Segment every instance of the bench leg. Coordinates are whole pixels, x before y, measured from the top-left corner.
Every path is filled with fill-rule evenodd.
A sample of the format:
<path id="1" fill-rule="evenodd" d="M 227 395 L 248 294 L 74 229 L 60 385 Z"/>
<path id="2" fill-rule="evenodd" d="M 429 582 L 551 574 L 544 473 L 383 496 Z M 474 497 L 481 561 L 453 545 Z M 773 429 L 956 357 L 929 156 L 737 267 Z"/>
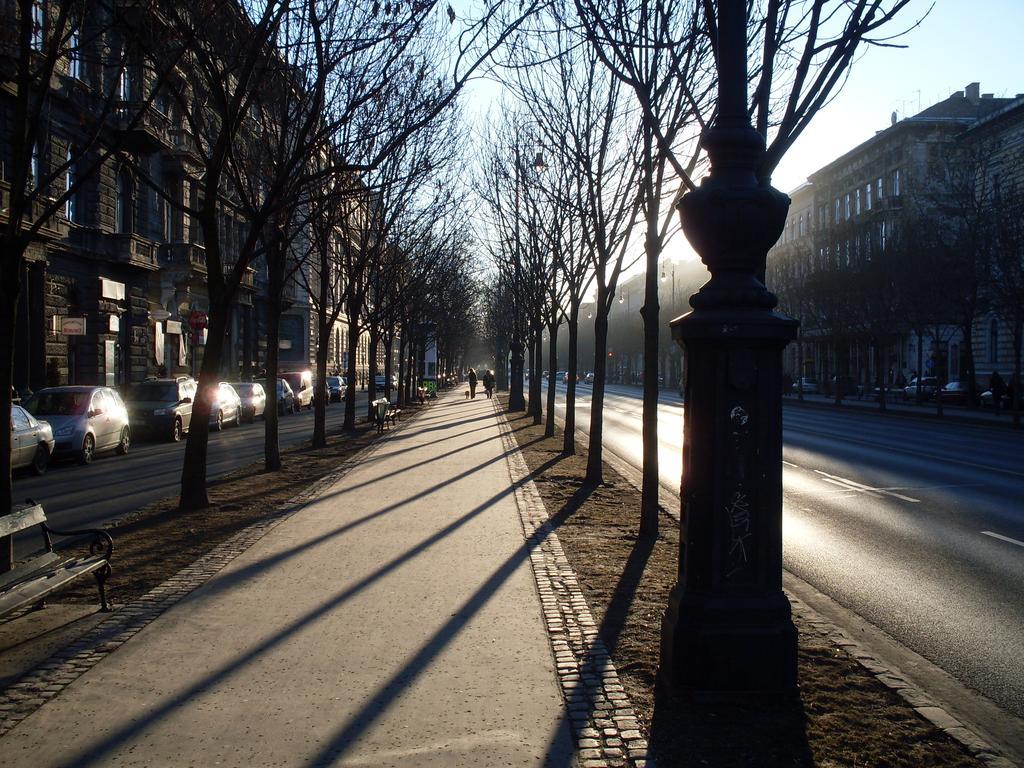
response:
<path id="1" fill-rule="evenodd" d="M 101 612 L 109 612 L 111 610 L 107 601 L 105 589 L 105 583 L 110 574 L 111 570 L 108 564 L 94 572 L 99 592 L 101 603 Z"/>

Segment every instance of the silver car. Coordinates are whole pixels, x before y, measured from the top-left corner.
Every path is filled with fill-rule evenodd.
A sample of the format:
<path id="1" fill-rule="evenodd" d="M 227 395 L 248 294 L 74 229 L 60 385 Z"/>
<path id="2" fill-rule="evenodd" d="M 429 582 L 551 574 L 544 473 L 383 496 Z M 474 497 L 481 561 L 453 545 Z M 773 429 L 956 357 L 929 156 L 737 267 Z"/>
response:
<path id="1" fill-rule="evenodd" d="M 37 476 L 45 472 L 54 449 L 54 440 L 51 426 L 45 421 L 38 420 L 20 406 L 11 405 L 11 469 L 30 467 Z"/>
<path id="2" fill-rule="evenodd" d="M 241 419 L 252 424 L 257 416 L 263 416 L 266 405 L 266 394 L 261 384 L 257 382 L 240 382 L 231 384 L 241 400 Z"/>
<path id="3" fill-rule="evenodd" d="M 241 401 L 239 396 L 231 385 L 221 381 L 218 385 L 210 387 L 208 391 L 211 402 L 209 425 L 219 432 L 226 424 L 241 425 Z"/>
<path id="4" fill-rule="evenodd" d="M 64 386 L 42 389 L 28 398 L 24 406 L 34 417 L 47 420 L 52 428 L 55 445 L 54 456 L 68 455 L 76 457 L 81 464 L 89 464 L 98 452 L 114 450 L 119 454 L 128 453 L 131 435 L 127 410 L 119 394 L 111 388 L 88 386 Z"/>

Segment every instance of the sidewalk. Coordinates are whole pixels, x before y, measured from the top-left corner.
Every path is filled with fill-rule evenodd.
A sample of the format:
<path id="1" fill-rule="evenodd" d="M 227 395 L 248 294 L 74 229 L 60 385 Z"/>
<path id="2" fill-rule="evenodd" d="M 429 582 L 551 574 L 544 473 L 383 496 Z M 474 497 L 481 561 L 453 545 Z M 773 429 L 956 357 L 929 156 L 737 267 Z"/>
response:
<path id="1" fill-rule="evenodd" d="M 459 388 L 385 441 L 317 499 L 276 526 L 216 574 L 71 683 L 0 740 L 4 765 L 445 766 L 571 766 L 575 758 L 561 695 L 494 409 L 486 398 L 467 401 Z"/>

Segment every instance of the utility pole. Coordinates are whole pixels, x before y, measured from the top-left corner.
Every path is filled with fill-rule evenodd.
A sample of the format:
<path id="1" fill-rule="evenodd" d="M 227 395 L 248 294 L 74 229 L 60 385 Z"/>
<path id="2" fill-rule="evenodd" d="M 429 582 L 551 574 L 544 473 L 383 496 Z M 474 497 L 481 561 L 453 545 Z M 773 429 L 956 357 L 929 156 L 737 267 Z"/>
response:
<path id="1" fill-rule="evenodd" d="M 683 230 L 711 273 L 711 279 L 691 300 L 692 311 L 671 323 L 674 340 L 684 348 L 686 357 L 686 413 L 684 437 L 682 499 L 684 524 L 680 545 L 680 570 L 663 623 L 660 676 L 667 690 L 746 695 L 753 693 L 785 696 L 797 692 L 797 634 L 782 586 L 782 459 L 781 386 L 782 350 L 796 335 L 797 321 L 774 311 L 777 300 L 762 283 L 768 249 L 781 234 L 790 200 L 758 177 L 766 141 L 750 124 L 747 105 L 746 3 L 739 0 L 718 2 L 718 117 L 705 139 L 711 162 L 710 175 L 698 189 L 685 195 L 679 204 Z"/>

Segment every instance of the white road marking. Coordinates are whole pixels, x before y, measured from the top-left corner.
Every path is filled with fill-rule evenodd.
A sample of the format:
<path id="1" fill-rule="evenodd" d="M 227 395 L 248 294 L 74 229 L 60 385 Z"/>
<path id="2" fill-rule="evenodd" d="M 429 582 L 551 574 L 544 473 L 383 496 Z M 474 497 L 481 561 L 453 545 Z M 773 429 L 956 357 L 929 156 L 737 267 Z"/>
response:
<path id="1" fill-rule="evenodd" d="M 1000 534 L 989 531 L 981 531 L 982 534 L 1022 547 L 1024 547 L 1024 541 L 1020 541 Z"/>
<path id="2" fill-rule="evenodd" d="M 921 500 L 900 494 L 888 489 L 873 487 L 844 478 L 829 474 L 820 470 L 814 470 L 814 472 L 822 476 L 826 482 L 830 482 L 837 485 L 843 485 L 850 489 L 857 490 L 872 495 L 879 493 L 883 494 L 913 503 L 919 503 Z"/>
<path id="3" fill-rule="evenodd" d="M 783 460 L 782 463 L 787 466 L 794 468 L 799 468 L 799 465 Z"/>

